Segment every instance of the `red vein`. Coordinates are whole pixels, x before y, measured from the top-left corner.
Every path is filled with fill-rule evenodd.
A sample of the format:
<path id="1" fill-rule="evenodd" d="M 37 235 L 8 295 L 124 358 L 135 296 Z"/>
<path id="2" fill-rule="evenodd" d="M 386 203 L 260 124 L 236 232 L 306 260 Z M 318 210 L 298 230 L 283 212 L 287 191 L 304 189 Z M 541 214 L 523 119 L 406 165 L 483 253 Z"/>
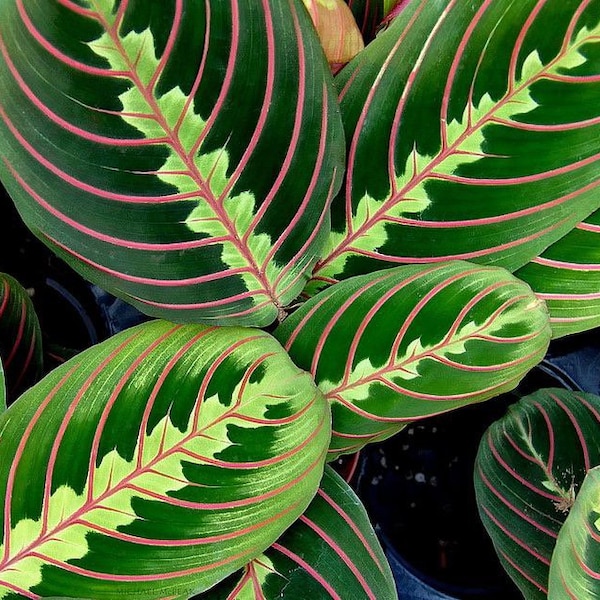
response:
<path id="1" fill-rule="evenodd" d="M 314 568 L 300 556 L 279 543 L 272 544 L 273 549 L 287 557 L 297 564 L 310 576 L 321 585 L 330 596 L 332 600 L 343 600 L 341 596 L 339 596 L 331 584 Z"/>

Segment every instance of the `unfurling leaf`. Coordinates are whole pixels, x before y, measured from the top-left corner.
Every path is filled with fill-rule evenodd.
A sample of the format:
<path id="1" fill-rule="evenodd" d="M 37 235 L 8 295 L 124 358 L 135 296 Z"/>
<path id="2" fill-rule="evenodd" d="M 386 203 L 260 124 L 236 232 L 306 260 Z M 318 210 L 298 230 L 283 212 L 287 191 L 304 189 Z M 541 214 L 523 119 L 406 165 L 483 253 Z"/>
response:
<path id="1" fill-rule="evenodd" d="M 337 70 L 348 62 L 364 49 L 363 38 L 350 9 L 344 0 L 302 0 L 310 14 L 318 34 L 327 59 L 334 70 Z"/>
<path id="2" fill-rule="evenodd" d="M 308 14 L 298 3 L 276 0 L 129 2 L 115 0 L 26 2 L 22 0 L 5 0 L 0 5 L 0 142 L 2 149 L 0 176 L 28 227 L 85 277 L 149 314 L 174 320 L 261 326 L 274 322 L 281 309 L 300 294 L 323 245 L 329 226 L 329 200 L 338 190 L 344 162 L 343 131 L 329 70 Z"/>
<path id="3" fill-rule="evenodd" d="M 591 467 L 600 463 L 600 396 L 557 389 L 545 389 L 525 397 L 510 407 L 506 415 L 491 426 L 482 438 L 475 465 L 475 487 L 480 516 L 491 538 L 502 565 L 528 600 L 546 600 L 548 592 L 548 578 L 551 559 L 559 532 L 572 507 L 587 472 Z M 574 599 L 585 600 L 588 596 L 564 593 L 555 596 L 556 600 Z M 578 545 L 576 555 L 581 552 L 585 555 L 584 546 Z"/>
<path id="4" fill-rule="evenodd" d="M 318 489 L 330 434 L 329 406 L 308 375 L 294 366 L 276 341 L 262 331 L 238 328 L 212 328 L 155 321 L 130 329 L 66 362 L 19 398 L 0 418 L 0 489 L 2 493 L 0 565 L 0 598 L 64 596 L 92 599 L 121 598 L 147 600 L 196 593 L 206 589 L 238 569 L 269 547 L 306 508 Z"/>
<path id="5" fill-rule="evenodd" d="M 485 400 L 514 388 L 520 380 L 545 354 L 550 336 L 547 312 L 543 302 L 536 298 L 529 287 L 503 269 L 456 262 L 434 265 L 409 265 L 355 277 L 334 285 L 313 297 L 283 322 L 274 333 L 298 366 L 312 373 L 317 384 L 332 404 L 333 430 L 330 458 L 338 454 L 354 452 L 367 443 L 388 437 L 414 420 Z"/>

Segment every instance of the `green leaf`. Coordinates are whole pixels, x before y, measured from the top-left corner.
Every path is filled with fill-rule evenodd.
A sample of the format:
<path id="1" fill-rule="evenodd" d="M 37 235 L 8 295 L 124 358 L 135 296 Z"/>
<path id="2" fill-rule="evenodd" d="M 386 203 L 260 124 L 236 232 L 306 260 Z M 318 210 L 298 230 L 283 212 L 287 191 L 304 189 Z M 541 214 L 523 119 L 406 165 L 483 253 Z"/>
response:
<path id="1" fill-rule="evenodd" d="M 316 295 L 284 321 L 274 332 L 299 367 L 312 373 L 317 384 L 332 404 L 333 430 L 330 458 L 341 453 L 352 453 L 369 442 L 386 438 L 403 428 L 408 422 L 487 399 L 514 388 L 529 369 L 539 362 L 546 352 L 550 336 L 546 308 L 528 286 L 500 268 L 486 267 L 456 261 L 437 265 L 409 265 L 355 277 L 330 287 Z"/>
<path id="2" fill-rule="evenodd" d="M 5 375 L 3 365 L 0 357 L 0 413 L 5 411 L 7 406 L 6 395 L 6 390 Z"/>
<path id="3" fill-rule="evenodd" d="M 558 536 L 550 567 L 549 591 L 548 600 L 562 600 L 566 598 L 580 600 L 597 600 L 600 596 L 599 554 L 600 524 L 599 516 L 600 512 L 599 498 L 600 494 L 600 467 L 596 466 L 588 472 L 578 493 L 573 506 Z"/>
<path id="4" fill-rule="evenodd" d="M 475 465 L 475 487 L 480 516 L 493 542 L 501 563 L 527 599 L 545 600 L 548 592 L 548 577 L 551 558 L 559 531 L 569 512 L 587 471 L 593 466 L 600 463 L 600 397 L 558 389 L 545 389 L 525 397 L 510 407 L 506 415 L 491 426 L 482 438 Z M 568 598 L 583 600 L 586 596 L 562 594 L 554 597 L 561 600 Z"/>
<path id="5" fill-rule="evenodd" d="M 517 271 L 515 275 L 529 284 L 540 298 L 545 300 L 549 310 L 553 337 L 556 338 L 594 328 L 600 326 L 600 211 L 596 211 L 563 238 L 551 246 L 537 258 Z"/>
<path id="6" fill-rule="evenodd" d="M 344 278 L 400 263 L 423 263 L 459 259 L 502 266 L 512 271 L 526 264 L 600 206 L 600 0 L 521 0 L 477 0 L 473 2 L 410 0 L 390 26 L 341 72 L 337 80 L 347 140 L 348 164 L 344 187 L 332 206 L 332 232 L 307 293 Z"/>
<path id="7" fill-rule="evenodd" d="M 28 2 L 7 0 L 0 4 L 0 142 L 2 149 L 0 176 L 29 228 L 85 277 L 149 314 L 180 322 L 198 321 L 219 324 L 267 325 L 301 292 L 324 243 L 329 227 L 329 202 L 338 189 L 344 165 L 343 131 L 328 66 L 309 18 L 301 3 L 264 0 L 137 2 L 102 0 Z"/>
<path id="8" fill-rule="evenodd" d="M 293 524 L 275 544 L 243 569 L 198 598 L 209 600 L 243 599 L 252 600 L 274 600 L 282 598 L 342 598 L 346 600 L 380 599 L 391 600 L 397 598 L 396 587 L 388 563 L 373 530 L 363 506 L 350 487 L 331 468 L 327 467 L 318 493 L 302 517 Z"/>
<path id="9" fill-rule="evenodd" d="M 38 380 L 41 376 L 43 367 L 42 340 L 40 325 L 31 300 L 26 290 L 10 275 L 0 273 L 0 357 L 5 371 L 7 399 L 9 403 Z"/>
<path id="10" fill-rule="evenodd" d="M 352 11 L 366 43 L 373 39 L 383 20 L 394 7 L 398 0 L 345 0 Z"/>
<path id="11" fill-rule="evenodd" d="M 295 519 L 302 514 L 318 489 L 330 434 L 329 406 L 308 375 L 297 369 L 271 335 L 250 329 L 176 325 L 156 320 L 128 330 L 66 362 L 19 398 L 0 418 L 0 492 L 3 500 L 0 557 L 0 598 L 51 596 L 85 597 L 91 599 L 156 599 L 200 592 L 220 581 L 270 546 Z"/>

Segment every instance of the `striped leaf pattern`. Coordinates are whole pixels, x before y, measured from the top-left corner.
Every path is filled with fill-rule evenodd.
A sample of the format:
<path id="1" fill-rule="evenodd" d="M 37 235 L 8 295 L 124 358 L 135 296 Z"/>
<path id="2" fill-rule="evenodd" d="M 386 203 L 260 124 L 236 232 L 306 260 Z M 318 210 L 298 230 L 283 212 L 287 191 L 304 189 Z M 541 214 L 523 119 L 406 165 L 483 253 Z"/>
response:
<path id="1" fill-rule="evenodd" d="M 506 416 L 494 423 L 483 436 L 475 464 L 475 490 L 481 518 L 493 541 L 501 563 L 527 599 L 547 599 L 548 579 L 551 558 L 559 531 L 572 506 L 587 471 L 600 462 L 600 397 L 558 389 L 544 389 L 525 397 L 510 407 Z M 563 600 L 570 598 L 581 600 L 586 597 L 565 595 L 554 596 Z"/>
<path id="2" fill-rule="evenodd" d="M 3 498 L 0 557 L 0 599 L 47 597 L 159 599 L 200 592 L 232 573 L 269 547 L 295 519 L 303 513 L 319 487 L 330 434 L 329 406 L 308 375 L 297 369 L 271 335 L 252 329 L 181 325 L 156 320 L 123 332 L 71 359 L 25 393 L 0 418 L 0 490 Z"/>
<path id="3" fill-rule="evenodd" d="M 600 583 L 599 554 L 600 530 L 598 516 L 600 512 L 600 467 L 596 466 L 588 472 L 578 493 L 574 504 L 559 534 L 550 568 L 549 591 L 548 600 L 597 600 L 600 596 Z"/>
<path id="4" fill-rule="evenodd" d="M 7 399 L 10 402 L 34 383 L 41 377 L 43 364 L 42 341 L 40 325 L 31 300 L 27 292 L 20 283 L 8 274 L 0 273 L 0 357 L 5 371 Z"/>
<path id="5" fill-rule="evenodd" d="M 600 0 L 476 0 L 472 2 L 410 0 L 390 26 L 339 74 L 337 79 L 347 142 L 348 164 L 343 189 L 332 205 L 332 232 L 307 293 L 338 280 L 400 263 L 422 263 L 458 259 L 501 266 L 513 271 L 530 261 L 600 206 Z"/>
<path id="6" fill-rule="evenodd" d="M 356 451 L 367 443 L 389 437 L 411 421 L 484 400 L 514 388 L 527 371 L 541 360 L 548 346 L 550 331 L 545 306 L 533 294 L 530 288 L 503 269 L 456 261 L 434 265 L 407 265 L 348 279 L 320 292 L 284 321 L 274 332 L 299 367 L 312 373 L 318 386 L 332 404 L 333 430 L 330 457 Z"/>
<path id="7" fill-rule="evenodd" d="M 550 313 L 552 331 L 555 338 L 600 326 L 600 211 L 596 211 L 563 238 L 551 246 L 540 256 L 524 267 L 518 270 L 515 275 L 529 284 L 540 298 L 545 300 Z"/>
<path id="8" fill-rule="evenodd" d="M 241 571 L 197 599 L 211 600 L 274 600 L 282 598 L 330 598 L 334 600 L 392 600 L 397 598 L 396 587 L 388 564 L 364 508 L 350 487 L 331 468 L 327 466 L 319 491 L 305 513 L 284 534 L 275 544 Z"/>
<path id="9" fill-rule="evenodd" d="M 371 41 L 387 15 L 395 6 L 398 0 L 345 0 L 352 11 L 366 43 Z"/>
<path id="10" fill-rule="evenodd" d="M 260 326 L 274 322 L 280 309 L 300 294 L 329 228 L 328 203 L 339 187 L 344 161 L 343 132 L 329 69 L 310 19 L 299 0 L 177 0 L 147 3 L 130 0 L 50 0 L 43 2 L 7 0 L 0 4 L 0 142 L 2 149 L 0 176 L 29 228 L 87 278 L 149 314 L 173 320 Z"/>

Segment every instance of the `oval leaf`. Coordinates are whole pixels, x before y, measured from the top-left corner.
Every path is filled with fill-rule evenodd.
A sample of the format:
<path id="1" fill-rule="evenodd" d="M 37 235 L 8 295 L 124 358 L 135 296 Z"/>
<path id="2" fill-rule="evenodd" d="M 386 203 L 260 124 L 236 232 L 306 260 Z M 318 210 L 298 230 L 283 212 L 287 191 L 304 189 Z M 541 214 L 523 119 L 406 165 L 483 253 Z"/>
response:
<path id="1" fill-rule="evenodd" d="M 587 471 L 600 462 L 600 396 L 557 389 L 546 389 L 525 397 L 511 407 L 506 415 L 491 426 L 482 438 L 475 465 L 475 487 L 480 516 L 493 542 L 501 563 L 527 599 L 546 600 L 548 589 L 548 576 L 551 558 L 559 531 L 571 507 Z M 559 600 L 584 597 L 562 595 Z"/>
<path id="2" fill-rule="evenodd" d="M 299 3 L 264 0 L 141 3 L 115 0 L 26 2 L 22 0 L 6 0 L 0 4 L 0 139 L 2 150 L 0 176 L 28 226 L 49 246 L 87 278 L 152 315 L 180 321 L 266 325 L 274 321 L 280 308 L 300 294 L 329 228 L 328 204 L 339 185 L 344 158 L 341 122 L 328 67 L 308 15 Z"/>
<path id="3" fill-rule="evenodd" d="M 599 544 L 600 530 L 598 516 L 600 512 L 600 467 L 595 467 L 588 472 L 578 493 L 573 506 L 558 536 L 550 567 L 548 600 L 574 599 L 579 600 L 597 600 L 600 596 Z"/>
<path id="4" fill-rule="evenodd" d="M 348 166 L 344 188 L 332 205 L 332 232 L 324 256 L 316 265 L 312 289 L 343 278 L 400 263 L 420 263 L 459 259 L 502 266 L 512 271 L 526 264 L 600 206 L 600 3 L 596 0 L 525 0 L 513 3 L 505 0 L 445 1 L 412 0 L 404 7 L 388 29 L 347 66 L 337 79 L 348 147 Z"/>
<path id="5" fill-rule="evenodd" d="M 596 211 L 583 222 L 530 263 L 517 271 L 515 275 L 528 283 L 547 304 L 549 311 L 553 337 L 556 338 L 594 328 L 600 326 L 600 211 Z"/>
<path id="6" fill-rule="evenodd" d="M 156 599 L 202 591 L 238 569 L 267 548 L 304 511 L 318 488 L 330 433 L 328 405 L 308 375 L 295 367 L 275 340 L 263 332 L 248 329 L 182 326 L 156 321 L 128 330 L 70 360 L 24 394 L 0 419 L 0 487 L 3 499 L 0 557 L 0 595 L 13 592 L 26 597 L 61 596 L 92 598 Z"/>
<path id="7" fill-rule="evenodd" d="M 546 309 L 528 287 L 503 269 L 473 265 L 457 261 L 453 263 L 399 267 L 349 279 L 322 291 L 284 321 L 274 332 L 298 366 L 312 373 L 318 385 L 332 404 L 334 431 L 329 455 L 353 452 L 369 442 L 388 437 L 402 428 L 407 422 L 484 400 L 514 388 L 529 369 L 540 361 L 546 351 L 550 335 Z"/>
<path id="8" fill-rule="evenodd" d="M 0 273 L 0 355 L 5 371 L 7 397 L 10 404 L 21 393 L 35 383 L 41 376 L 43 364 L 42 345 L 42 338 L 39 322 L 31 300 L 26 290 L 10 275 Z"/>
<path id="9" fill-rule="evenodd" d="M 392 600 L 397 598 L 396 587 L 387 561 L 360 500 L 339 475 L 327 467 L 318 493 L 302 517 L 292 525 L 276 543 L 241 571 L 197 599 L 211 600 L 234 600 L 240 598 L 251 600 L 274 600 L 284 598 L 334 598 L 348 600 Z"/>

